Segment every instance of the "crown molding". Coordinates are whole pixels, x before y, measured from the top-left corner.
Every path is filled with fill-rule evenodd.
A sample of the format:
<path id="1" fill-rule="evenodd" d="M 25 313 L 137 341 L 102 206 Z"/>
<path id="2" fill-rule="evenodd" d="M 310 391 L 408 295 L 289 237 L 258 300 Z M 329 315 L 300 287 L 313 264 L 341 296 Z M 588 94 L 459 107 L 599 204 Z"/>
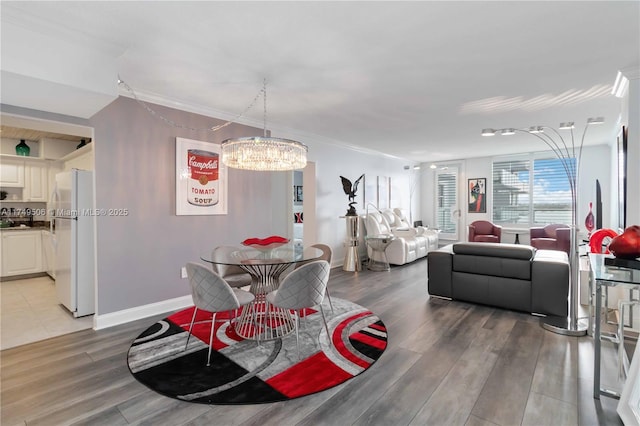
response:
<path id="1" fill-rule="evenodd" d="M 236 118 L 238 114 L 220 110 L 202 105 L 198 105 L 181 100 L 169 98 L 155 93 L 135 90 L 135 98 L 131 92 L 119 85 L 118 92 L 121 96 L 146 102 L 166 107 L 223 120 L 254 127 L 262 130 L 264 124 L 263 121 L 244 117 Z M 378 151 L 365 148 L 312 133 L 274 123 L 270 123 L 268 127 L 272 135 L 289 139 L 300 141 L 306 145 L 322 144 L 344 148 L 357 152 L 366 154 L 382 156 L 391 159 L 409 161 L 410 159 L 396 156 Z"/>
<path id="2" fill-rule="evenodd" d="M 620 70 L 621 74 L 625 76 L 626 78 L 630 80 L 635 79 L 640 79 L 640 65 L 635 65 L 633 66 L 628 67 L 621 69 Z"/>

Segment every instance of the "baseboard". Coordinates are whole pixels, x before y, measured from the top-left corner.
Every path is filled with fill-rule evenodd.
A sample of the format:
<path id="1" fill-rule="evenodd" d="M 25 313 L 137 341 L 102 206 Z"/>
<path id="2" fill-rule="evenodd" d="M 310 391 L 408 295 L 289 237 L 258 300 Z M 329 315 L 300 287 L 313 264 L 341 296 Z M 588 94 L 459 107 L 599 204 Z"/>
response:
<path id="1" fill-rule="evenodd" d="M 101 315 L 95 315 L 94 320 L 94 329 L 98 330 L 111 327 L 140 319 L 165 313 L 185 308 L 193 305 L 193 300 L 191 295 L 180 297 L 150 304 L 136 307 Z"/>
<path id="2" fill-rule="evenodd" d="M 0 282 L 19 280 L 35 278 L 47 276 L 48 274 L 44 272 L 38 272 L 40 273 L 35 273 L 25 274 L 19 275 L 7 276 L 0 278 Z"/>

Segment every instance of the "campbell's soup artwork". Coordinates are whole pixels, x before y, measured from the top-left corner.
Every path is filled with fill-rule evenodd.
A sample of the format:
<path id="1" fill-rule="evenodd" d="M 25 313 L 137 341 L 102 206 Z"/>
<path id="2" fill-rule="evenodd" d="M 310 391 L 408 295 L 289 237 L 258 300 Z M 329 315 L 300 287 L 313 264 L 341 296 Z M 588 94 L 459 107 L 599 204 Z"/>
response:
<path id="1" fill-rule="evenodd" d="M 189 168 L 190 174 L 187 185 L 187 199 L 188 203 L 198 206 L 211 206 L 217 204 L 219 200 L 219 154 L 202 150 L 187 150 L 187 164 Z"/>

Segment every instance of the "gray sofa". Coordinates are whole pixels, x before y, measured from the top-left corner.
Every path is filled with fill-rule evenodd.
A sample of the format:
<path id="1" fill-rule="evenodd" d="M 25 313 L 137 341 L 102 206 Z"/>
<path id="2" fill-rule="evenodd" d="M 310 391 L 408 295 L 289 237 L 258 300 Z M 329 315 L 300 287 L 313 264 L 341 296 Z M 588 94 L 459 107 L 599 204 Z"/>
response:
<path id="1" fill-rule="evenodd" d="M 568 255 L 564 252 L 549 250 L 537 250 L 531 246 L 515 244 L 474 242 L 452 244 L 428 253 L 428 291 L 430 295 L 538 314 L 566 317 L 568 313 L 569 271 Z"/>

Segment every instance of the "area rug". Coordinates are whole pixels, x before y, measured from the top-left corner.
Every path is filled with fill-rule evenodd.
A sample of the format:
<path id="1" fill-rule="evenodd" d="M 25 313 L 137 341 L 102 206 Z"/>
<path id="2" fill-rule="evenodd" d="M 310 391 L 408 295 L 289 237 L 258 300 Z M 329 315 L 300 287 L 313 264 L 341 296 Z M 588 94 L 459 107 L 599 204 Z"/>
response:
<path id="1" fill-rule="evenodd" d="M 239 337 L 222 314 L 218 314 L 214 330 L 215 335 L 210 367 L 206 365 L 212 314 L 199 310 L 191 339 L 185 351 L 185 345 L 194 308 L 185 309 L 155 323 L 141 334 L 133 343 L 128 354 L 129 369 L 137 380 L 158 393 L 181 400 L 207 404 L 249 404 L 275 402 L 296 398 L 322 391 L 343 383 L 370 368 L 387 347 L 387 331 L 382 321 L 366 308 L 342 299 L 332 298 L 334 310 L 333 314 L 326 301 L 323 306 L 329 327 L 330 339 L 327 335 L 319 310 L 308 310 L 300 322 L 300 347 L 298 355 L 295 332 L 276 340 L 256 342 Z"/>

